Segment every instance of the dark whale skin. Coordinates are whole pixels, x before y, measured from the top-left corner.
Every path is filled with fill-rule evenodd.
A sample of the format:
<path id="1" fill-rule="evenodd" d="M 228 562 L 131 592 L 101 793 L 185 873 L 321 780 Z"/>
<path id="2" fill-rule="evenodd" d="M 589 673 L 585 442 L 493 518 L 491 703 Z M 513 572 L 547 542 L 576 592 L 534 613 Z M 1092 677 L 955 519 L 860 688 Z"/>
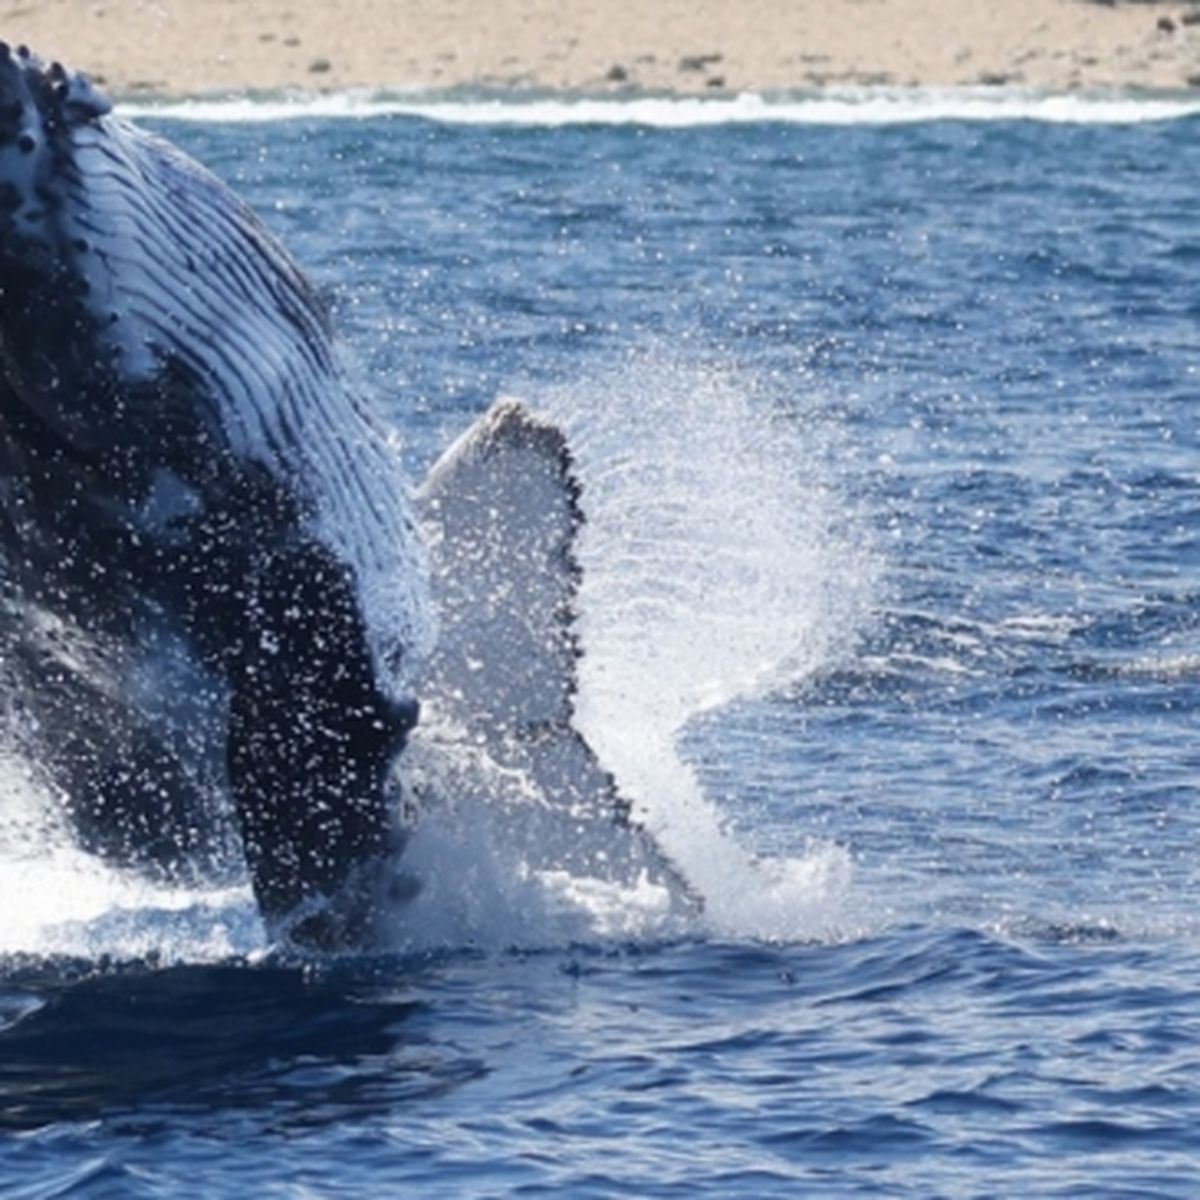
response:
<path id="1" fill-rule="evenodd" d="M 405 685 L 405 664 L 421 626 L 420 551 L 394 449 L 368 403 L 342 372 L 326 312 L 308 279 L 243 204 L 226 187 L 171 146 L 118 119 L 84 77 L 0 43 L 0 665 L 6 742 L 62 801 L 85 848 L 172 875 L 233 869 L 240 849 L 268 925 L 318 907 L 396 843 L 387 778 L 417 715 Z M 329 918 L 313 917 L 291 929 L 299 938 L 327 939 Z"/>

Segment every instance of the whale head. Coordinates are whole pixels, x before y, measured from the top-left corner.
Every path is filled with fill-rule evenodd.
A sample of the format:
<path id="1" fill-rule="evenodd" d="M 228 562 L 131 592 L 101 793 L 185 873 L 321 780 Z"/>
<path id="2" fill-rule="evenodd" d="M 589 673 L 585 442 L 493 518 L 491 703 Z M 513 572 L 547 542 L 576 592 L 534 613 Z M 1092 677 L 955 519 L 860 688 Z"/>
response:
<path id="1" fill-rule="evenodd" d="M 48 435 L 77 450 L 92 451 L 113 421 L 111 354 L 104 346 L 106 325 L 112 322 L 111 313 L 99 313 L 94 292 L 95 266 L 87 261 L 92 249 L 89 191 L 80 163 L 81 147 L 101 144 L 111 105 L 85 76 L 39 58 L 23 46 L 14 48 L 0 41 L 0 384 L 6 421 L 31 420 Z"/>
<path id="2" fill-rule="evenodd" d="M 201 444 L 213 455 L 265 459 L 282 443 L 273 422 L 285 393 L 298 390 L 296 382 L 335 375 L 326 309 L 316 289 L 250 210 L 212 174 L 164 140 L 113 114 L 111 102 L 82 74 L 0 41 L 0 410 L 0 418 L 32 420 L 37 430 L 79 453 L 96 457 L 119 447 L 126 458 L 137 452 L 194 463 Z"/>

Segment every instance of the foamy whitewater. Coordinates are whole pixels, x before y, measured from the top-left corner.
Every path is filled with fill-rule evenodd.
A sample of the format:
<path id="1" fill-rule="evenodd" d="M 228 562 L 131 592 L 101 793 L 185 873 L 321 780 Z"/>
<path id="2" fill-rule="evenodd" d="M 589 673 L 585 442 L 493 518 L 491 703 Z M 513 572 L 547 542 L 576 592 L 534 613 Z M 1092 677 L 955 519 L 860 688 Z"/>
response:
<path id="1" fill-rule="evenodd" d="M 637 126 L 672 129 L 744 124 L 855 125 L 917 124 L 932 121 L 1029 121 L 1078 124 L 1128 124 L 1178 119 L 1200 113 L 1200 101 L 1189 94 L 1049 94 L 1010 88 L 917 89 L 868 87 L 770 95 L 749 93 L 713 98 L 642 96 L 614 98 L 565 98 L 551 94 L 498 98 L 457 93 L 351 91 L 313 96 L 300 93 L 279 98 L 243 97 L 123 103 L 123 115 L 209 123 L 266 123 L 302 119 L 338 120 L 407 117 L 460 125 L 558 128 L 569 126 Z"/>
<path id="2" fill-rule="evenodd" d="M 759 859 L 725 830 L 725 819 L 679 754 L 677 740 L 692 717 L 775 685 L 791 684 L 840 661 L 870 617 L 880 569 L 862 526 L 839 491 L 831 460 L 836 440 L 815 399 L 809 411 L 773 412 L 769 391 L 719 361 L 705 364 L 694 355 L 636 354 L 618 371 L 548 396 L 547 409 L 569 429 L 584 479 L 586 523 L 581 541 L 581 629 L 585 653 L 580 668 L 579 724 L 650 832 L 705 900 L 705 926 L 717 936 L 797 940 L 835 936 L 848 928 L 850 858 L 841 847 L 820 847 L 804 858 Z"/>

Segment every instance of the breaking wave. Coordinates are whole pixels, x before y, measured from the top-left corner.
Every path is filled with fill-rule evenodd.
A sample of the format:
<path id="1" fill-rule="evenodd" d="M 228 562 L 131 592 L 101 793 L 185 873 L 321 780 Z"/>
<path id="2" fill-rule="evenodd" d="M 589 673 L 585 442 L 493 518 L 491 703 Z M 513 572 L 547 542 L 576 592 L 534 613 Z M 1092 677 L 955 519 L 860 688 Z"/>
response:
<path id="1" fill-rule="evenodd" d="M 1091 93 L 1053 94 L 1006 88 L 905 89 L 876 87 L 762 95 L 753 93 L 716 97 L 672 97 L 641 95 L 617 97 L 567 97 L 551 94 L 472 95 L 459 93 L 353 91 L 315 95 L 252 96 L 127 103 L 119 107 L 123 116 L 214 123 L 261 123 L 309 119 L 413 118 L 455 125 L 536 127 L 591 126 L 641 126 L 655 128 L 686 128 L 735 125 L 785 124 L 827 126 L 910 124 L 943 121 L 1026 121 L 1067 124 L 1119 125 L 1179 120 L 1200 114 L 1200 100 L 1191 93 Z"/>

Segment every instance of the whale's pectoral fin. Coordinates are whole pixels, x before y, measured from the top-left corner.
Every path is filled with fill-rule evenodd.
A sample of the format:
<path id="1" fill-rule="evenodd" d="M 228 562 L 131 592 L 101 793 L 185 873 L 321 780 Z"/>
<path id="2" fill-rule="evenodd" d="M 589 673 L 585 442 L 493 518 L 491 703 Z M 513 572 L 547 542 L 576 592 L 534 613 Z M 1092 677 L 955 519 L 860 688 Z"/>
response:
<path id="1" fill-rule="evenodd" d="M 360 609 L 349 572 L 315 541 L 303 540 L 267 552 L 257 571 L 247 609 L 244 658 L 232 681 L 229 763 L 231 784 L 256 898 L 268 923 L 289 914 L 301 903 L 335 896 L 358 867 L 392 848 L 392 823 L 384 787 L 386 771 L 416 718 L 416 709 L 391 702 L 377 687 Z"/>
<path id="2" fill-rule="evenodd" d="M 427 534 L 439 624 L 438 645 L 427 667 L 422 696 L 429 694 L 459 723 L 488 732 L 518 733 L 571 722 L 578 646 L 574 630 L 574 604 L 579 572 L 574 556 L 574 538 L 582 519 L 569 449 L 562 432 L 515 401 L 503 399 L 453 444 L 434 467 L 418 496 L 419 513 Z"/>
<path id="3" fill-rule="evenodd" d="M 687 898 L 687 888 L 648 834 L 630 818 L 629 806 L 575 723 L 578 666 L 582 652 L 576 629 L 576 602 L 581 576 L 575 542 L 584 522 L 580 489 L 564 432 L 515 401 L 502 400 L 440 458 L 417 498 L 427 538 L 440 627 L 438 643 L 419 687 L 427 723 L 419 737 L 436 737 L 439 724 L 463 744 L 480 748 L 514 787 L 495 786 L 493 792 L 508 796 L 506 825 L 523 830 L 526 865 L 631 883 L 646 877 L 664 884 L 675 897 Z"/>

